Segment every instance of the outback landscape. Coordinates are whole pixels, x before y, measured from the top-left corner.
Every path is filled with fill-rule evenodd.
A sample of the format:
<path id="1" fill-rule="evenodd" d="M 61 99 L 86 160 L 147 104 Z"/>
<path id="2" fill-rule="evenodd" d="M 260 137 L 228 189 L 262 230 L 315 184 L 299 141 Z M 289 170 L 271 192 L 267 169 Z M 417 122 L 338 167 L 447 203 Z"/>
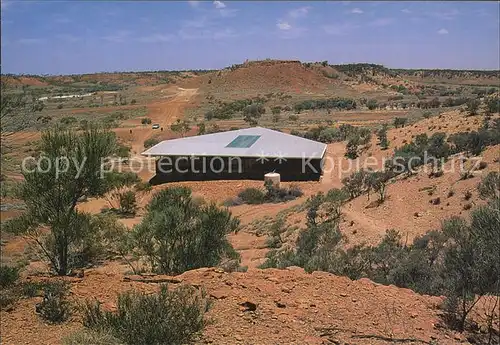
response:
<path id="1" fill-rule="evenodd" d="M 498 344 L 500 331 L 499 197 L 500 189 L 500 71 L 397 69 L 375 64 L 337 64 L 270 59 L 244 62 L 219 70 L 160 71 L 52 76 L 2 74 L 1 163 L 1 344 L 403 344 Z M 321 181 L 283 182 L 279 187 L 264 185 L 264 180 L 188 181 L 151 185 L 155 160 L 140 154 L 161 141 L 252 127 L 257 125 L 327 144 Z M 60 177 L 54 177 L 57 157 L 81 158 L 85 154 L 89 161 L 77 179 L 71 163 Z M 96 176 L 102 157 L 118 169 Z M 409 157 L 424 157 L 424 153 L 440 161 L 436 164 L 414 163 Z M 25 168 L 45 156 L 45 174 Z M 395 156 L 403 159 L 404 171 L 394 170 Z"/>

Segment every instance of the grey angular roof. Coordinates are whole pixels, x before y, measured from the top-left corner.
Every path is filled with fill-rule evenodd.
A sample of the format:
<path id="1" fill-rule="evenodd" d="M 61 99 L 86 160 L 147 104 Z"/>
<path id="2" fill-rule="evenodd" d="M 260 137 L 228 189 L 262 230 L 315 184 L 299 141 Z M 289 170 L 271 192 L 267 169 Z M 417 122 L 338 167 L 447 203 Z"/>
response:
<path id="1" fill-rule="evenodd" d="M 322 158 L 326 149 L 326 144 L 265 128 L 259 127 L 253 127 L 244 129 L 230 131 L 163 141 L 143 152 L 142 155 L 147 156 L 209 156 L 232 157 L 267 157 L 274 158 L 278 157 L 289 158 Z"/>

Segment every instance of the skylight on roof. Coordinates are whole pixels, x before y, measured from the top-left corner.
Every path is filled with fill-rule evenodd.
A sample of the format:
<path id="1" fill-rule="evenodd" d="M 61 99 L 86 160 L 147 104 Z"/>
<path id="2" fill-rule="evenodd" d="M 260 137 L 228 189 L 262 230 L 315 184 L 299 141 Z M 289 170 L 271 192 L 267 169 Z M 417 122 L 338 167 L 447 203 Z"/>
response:
<path id="1" fill-rule="evenodd" d="M 260 135 L 239 135 L 225 147 L 228 148 L 248 148 L 252 146 L 260 137 Z"/>

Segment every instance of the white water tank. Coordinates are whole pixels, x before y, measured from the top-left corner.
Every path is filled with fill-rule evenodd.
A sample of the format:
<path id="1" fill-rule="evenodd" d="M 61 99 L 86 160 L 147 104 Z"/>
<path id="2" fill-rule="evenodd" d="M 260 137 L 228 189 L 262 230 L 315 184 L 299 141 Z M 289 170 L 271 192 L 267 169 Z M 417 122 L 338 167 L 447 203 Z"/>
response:
<path id="1" fill-rule="evenodd" d="M 278 173 L 272 172 L 264 175 L 264 182 L 267 183 L 269 183 L 266 181 L 271 181 L 272 185 L 277 188 L 281 187 L 280 186 L 280 174 Z"/>

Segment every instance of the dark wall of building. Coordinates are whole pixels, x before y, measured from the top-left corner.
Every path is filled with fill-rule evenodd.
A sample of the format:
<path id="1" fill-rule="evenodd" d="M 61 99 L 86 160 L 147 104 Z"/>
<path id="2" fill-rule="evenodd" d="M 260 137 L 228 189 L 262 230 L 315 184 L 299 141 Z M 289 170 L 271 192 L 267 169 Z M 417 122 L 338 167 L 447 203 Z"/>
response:
<path id="1" fill-rule="evenodd" d="M 231 180 L 240 180 L 244 179 L 257 180 L 263 180 L 266 173 L 275 172 L 281 174 L 281 181 L 316 181 L 320 179 L 322 170 L 321 167 L 321 159 L 287 159 L 287 161 L 269 158 L 265 160 L 253 158 L 237 157 L 194 157 L 162 157 L 156 160 L 156 176 L 151 179 L 150 183 L 157 184 L 168 182 L 183 181 Z"/>

